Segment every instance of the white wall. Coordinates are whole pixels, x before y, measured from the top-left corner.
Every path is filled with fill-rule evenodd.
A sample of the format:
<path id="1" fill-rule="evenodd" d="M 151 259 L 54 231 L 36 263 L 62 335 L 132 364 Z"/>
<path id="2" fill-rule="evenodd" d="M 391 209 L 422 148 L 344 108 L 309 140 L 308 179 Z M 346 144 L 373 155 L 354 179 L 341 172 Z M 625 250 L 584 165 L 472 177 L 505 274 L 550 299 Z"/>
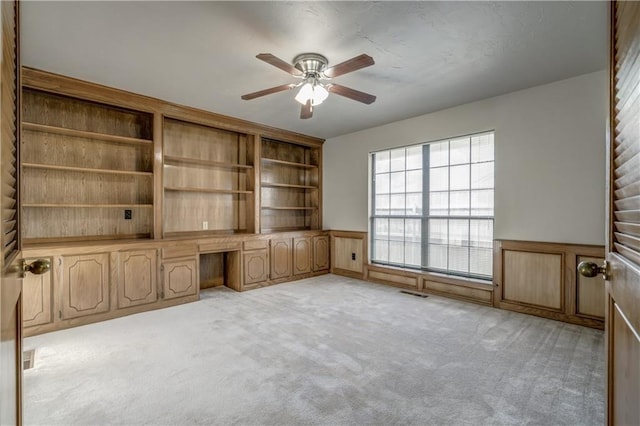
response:
<path id="1" fill-rule="evenodd" d="M 495 129 L 495 239 L 507 239 L 604 245 L 605 176 L 605 138 L 607 107 L 607 73 L 600 71 L 393 123 L 330 139 L 324 144 L 324 229 L 368 231 L 368 155 L 371 151 L 447 138 L 491 129 Z"/>

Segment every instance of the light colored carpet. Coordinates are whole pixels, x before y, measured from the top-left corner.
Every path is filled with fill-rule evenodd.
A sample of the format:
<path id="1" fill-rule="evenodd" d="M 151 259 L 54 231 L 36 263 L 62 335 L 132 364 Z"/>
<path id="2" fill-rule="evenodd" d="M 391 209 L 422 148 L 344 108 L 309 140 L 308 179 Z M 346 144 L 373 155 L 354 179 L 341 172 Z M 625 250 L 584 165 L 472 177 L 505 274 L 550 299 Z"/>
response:
<path id="1" fill-rule="evenodd" d="M 331 275 L 240 293 L 221 288 L 204 292 L 199 302 L 52 333 L 26 339 L 26 349 L 36 348 L 35 368 L 24 372 L 24 419 L 26 425 L 41 424 L 219 424 L 276 425 L 299 424 L 473 424 L 601 425 L 604 421 L 604 386 L 603 333 L 592 329 L 433 296 L 425 299 L 400 293 L 398 289 Z"/>

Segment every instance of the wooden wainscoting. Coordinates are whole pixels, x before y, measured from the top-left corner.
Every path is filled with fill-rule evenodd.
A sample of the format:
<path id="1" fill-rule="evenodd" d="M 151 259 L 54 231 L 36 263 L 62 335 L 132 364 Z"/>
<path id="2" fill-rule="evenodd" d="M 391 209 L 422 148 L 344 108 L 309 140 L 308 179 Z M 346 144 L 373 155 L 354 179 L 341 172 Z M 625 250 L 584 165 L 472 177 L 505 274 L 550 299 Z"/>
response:
<path id="1" fill-rule="evenodd" d="M 494 244 L 494 281 L 496 288 L 494 295 L 494 306 L 501 308 L 550 318 L 597 328 L 603 328 L 605 303 L 604 294 L 604 281 L 601 277 L 585 278 L 576 273 L 576 267 L 582 260 L 590 260 L 600 264 L 604 261 L 604 246 L 504 240 L 496 240 Z"/>
<path id="2" fill-rule="evenodd" d="M 355 278 L 365 279 L 365 266 L 368 260 L 367 249 L 367 233 L 363 232 L 341 231 L 330 231 L 331 247 L 331 272 L 336 274 L 348 276 Z"/>
<path id="3" fill-rule="evenodd" d="M 448 276 L 422 271 L 406 269 L 376 264 L 368 263 L 367 246 L 368 237 L 366 232 L 348 231 L 330 231 L 331 239 L 332 273 L 370 281 L 418 292 L 434 294 L 487 305 L 493 305 L 493 286 L 491 282 Z"/>

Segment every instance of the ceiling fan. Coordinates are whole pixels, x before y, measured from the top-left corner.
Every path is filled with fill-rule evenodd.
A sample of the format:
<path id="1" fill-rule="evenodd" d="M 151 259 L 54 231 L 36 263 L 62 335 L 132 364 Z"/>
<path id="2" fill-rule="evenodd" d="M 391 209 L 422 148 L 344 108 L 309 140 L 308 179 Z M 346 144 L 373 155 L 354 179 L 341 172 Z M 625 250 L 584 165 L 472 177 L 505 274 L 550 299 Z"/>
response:
<path id="1" fill-rule="evenodd" d="M 376 96 L 330 82 L 333 78 L 370 66 L 375 63 L 372 57 L 365 54 L 355 57 L 331 67 L 327 68 L 328 62 L 327 58 L 317 53 L 306 53 L 295 56 L 292 65 L 269 53 L 261 53 L 255 57 L 290 74 L 294 77 L 303 80 L 298 83 L 285 84 L 240 96 L 244 100 L 248 100 L 300 87 L 302 87 L 294 99 L 302 104 L 300 119 L 312 118 L 313 107 L 320 104 L 328 97 L 329 93 L 334 93 L 365 104 L 371 104 L 376 100 Z"/>

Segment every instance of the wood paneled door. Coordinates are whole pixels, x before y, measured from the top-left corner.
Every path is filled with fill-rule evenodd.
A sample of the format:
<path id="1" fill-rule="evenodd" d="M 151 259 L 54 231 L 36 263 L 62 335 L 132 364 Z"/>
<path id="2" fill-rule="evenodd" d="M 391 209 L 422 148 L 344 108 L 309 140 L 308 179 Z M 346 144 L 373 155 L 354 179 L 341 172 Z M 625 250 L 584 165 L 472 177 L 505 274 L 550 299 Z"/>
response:
<path id="1" fill-rule="evenodd" d="M 156 276 L 157 276 L 157 250 L 136 250 L 118 253 L 117 268 L 118 307 L 120 308 L 139 305 L 154 302 L 157 298 Z"/>
<path id="2" fill-rule="evenodd" d="M 191 259 L 187 260 L 165 261 L 162 266 L 163 276 L 163 299 L 169 299 L 178 298 L 178 297 L 197 294 L 198 290 L 198 279 L 197 264 L 196 260 Z"/>
<path id="3" fill-rule="evenodd" d="M 273 280 L 283 278 L 289 278 L 292 274 L 292 238 L 280 238 L 270 240 L 270 278 Z"/>
<path id="4" fill-rule="evenodd" d="M 59 280 L 62 286 L 61 297 L 61 310 L 60 315 L 61 319 L 67 319 L 107 312 L 110 308 L 109 252 L 96 254 L 73 256 L 62 256 L 58 258 L 61 266 L 58 270 L 60 275 Z"/>
<path id="5" fill-rule="evenodd" d="M 610 203 L 608 211 L 608 248 L 609 276 L 606 284 L 605 329 L 607 356 L 607 424 L 640 425 L 640 405 L 637 400 L 640 392 L 640 169 L 638 160 L 640 156 L 640 82 L 640 2 L 614 2 L 611 6 L 610 115 L 609 144 L 610 160 L 607 186 L 610 190 Z"/>
<path id="6" fill-rule="evenodd" d="M 311 237 L 299 237 L 293 239 L 293 273 L 294 275 L 310 273 L 312 269 L 312 250 Z"/>

